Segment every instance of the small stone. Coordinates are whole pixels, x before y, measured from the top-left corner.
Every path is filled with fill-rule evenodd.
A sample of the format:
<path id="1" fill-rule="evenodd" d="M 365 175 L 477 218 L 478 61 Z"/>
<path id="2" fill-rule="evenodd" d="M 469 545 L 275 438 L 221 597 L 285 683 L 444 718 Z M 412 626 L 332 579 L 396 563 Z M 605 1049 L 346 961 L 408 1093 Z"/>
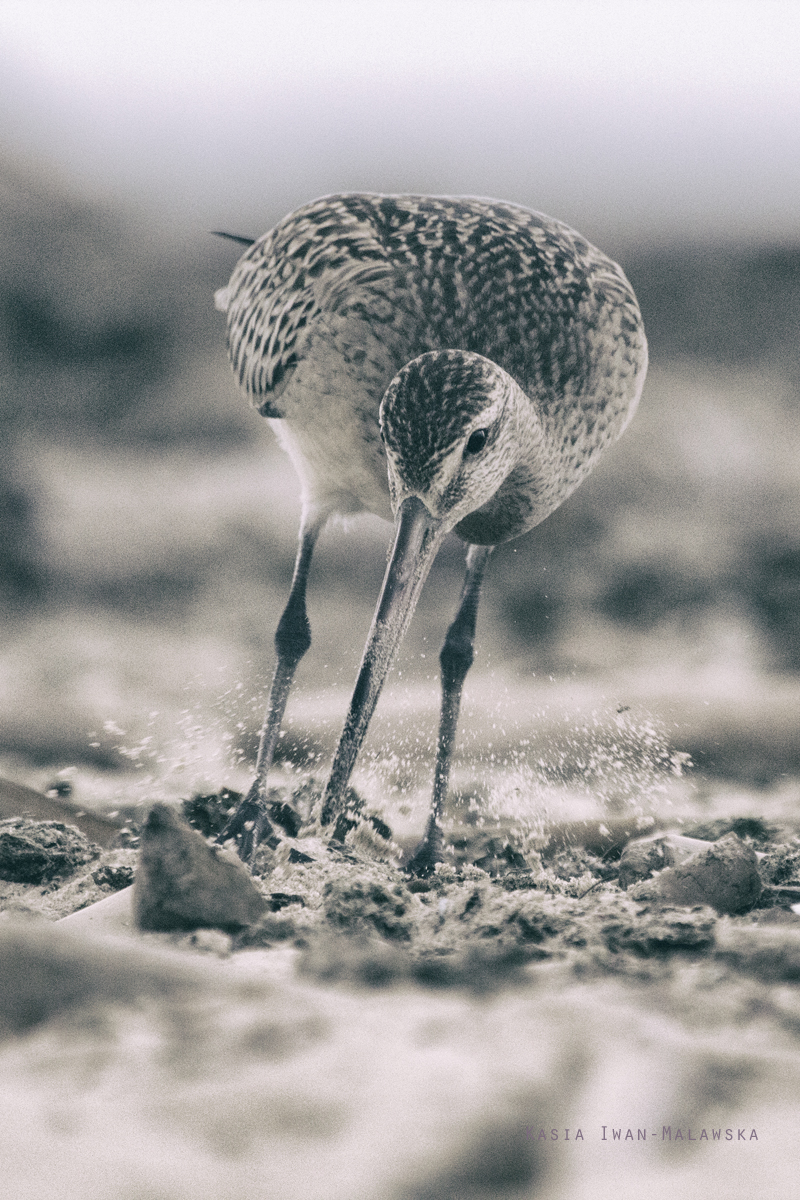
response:
<path id="1" fill-rule="evenodd" d="M 655 873 L 667 867 L 680 864 L 699 852 L 707 849 L 714 843 L 695 838 L 691 838 L 671 833 L 661 833 L 656 835 L 634 840 L 627 845 L 620 858 L 618 882 L 620 887 L 627 889 L 631 884 L 648 878 Z"/>
<path id="2" fill-rule="evenodd" d="M 148 931 L 190 931 L 201 927 L 235 932 L 256 922 L 268 908 L 267 902 L 256 887 L 247 870 L 235 855 L 216 846 L 211 846 L 168 806 L 159 802 L 151 810 L 141 835 L 141 849 L 133 893 L 134 920 L 140 929 Z"/>
<path id="3" fill-rule="evenodd" d="M 283 829 L 286 835 L 293 838 L 299 833 L 302 823 L 300 815 L 290 804 L 276 800 L 269 804 L 268 812 L 271 820 Z"/>
<path id="4" fill-rule="evenodd" d="M 731 833 L 677 865 L 663 869 L 655 880 L 658 896 L 669 904 L 688 905 L 708 905 L 720 913 L 733 915 L 746 912 L 753 908 L 761 893 L 762 885 L 757 866 L 758 862 L 755 851 Z"/>
<path id="5" fill-rule="evenodd" d="M 206 794 L 196 794 L 189 800 L 184 800 L 182 804 L 182 814 L 191 827 L 200 832 L 203 837 L 215 837 L 223 831 L 230 817 L 243 797 L 241 793 L 223 787 L 218 793 Z"/>
<path id="6" fill-rule="evenodd" d="M 92 871 L 92 879 L 99 886 L 107 886 L 116 891 L 129 887 L 134 881 L 134 870 L 131 866 L 123 864 L 104 864 Z"/>
<path id="7" fill-rule="evenodd" d="M 75 827 L 55 821 L 38 821 L 19 817 L 0 821 L 0 878 L 19 883 L 42 884 L 55 878 L 70 875 L 100 855 L 100 847 L 93 844 Z"/>

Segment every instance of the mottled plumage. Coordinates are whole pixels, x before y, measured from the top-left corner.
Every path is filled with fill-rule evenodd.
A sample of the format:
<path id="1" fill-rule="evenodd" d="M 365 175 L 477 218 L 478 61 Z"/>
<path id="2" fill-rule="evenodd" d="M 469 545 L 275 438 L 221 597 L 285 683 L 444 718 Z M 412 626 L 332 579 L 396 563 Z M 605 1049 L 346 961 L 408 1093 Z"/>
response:
<path id="1" fill-rule="evenodd" d="M 497 200 L 356 194 L 321 198 L 292 213 L 245 251 L 220 299 L 227 311 L 230 358 L 237 380 L 259 411 L 269 419 L 301 476 L 305 514 L 295 584 L 282 624 L 309 642 L 304 600 L 305 579 L 315 539 L 328 514 L 368 510 L 399 521 L 404 502 L 430 527 L 414 553 L 428 556 L 387 642 L 372 632 L 363 663 L 380 660 L 380 681 L 370 686 L 368 703 L 360 678 L 328 791 L 327 810 L 335 809 L 385 674 L 436 549 L 449 528 L 473 546 L 491 546 L 529 530 L 556 508 L 583 479 L 604 447 L 620 435 L 638 403 L 646 368 L 646 344 L 636 297 L 620 268 L 568 227 L 548 217 Z M 300 655 L 279 649 L 290 679 Z M 282 718 L 271 700 L 268 724 Z M 482 566 L 473 581 L 476 602 Z"/>

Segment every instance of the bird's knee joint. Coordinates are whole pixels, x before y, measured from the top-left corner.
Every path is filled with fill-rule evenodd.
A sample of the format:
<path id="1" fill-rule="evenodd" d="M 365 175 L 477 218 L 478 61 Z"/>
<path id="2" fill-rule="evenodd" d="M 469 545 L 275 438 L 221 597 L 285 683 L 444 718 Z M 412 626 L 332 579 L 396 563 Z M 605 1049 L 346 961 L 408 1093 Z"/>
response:
<path id="1" fill-rule="evenodd" d="M 474 660 L 474 648 L 471 640 L 464 637 L 448 638 L 445 642 L 440 653 L 440 664 L 443 682 L 446 686 L 457 685 L 462 683 Z"/>
<path id="2" fill-rule="evenodd" d="M 310 626 L 305 613 L 298 613 L 287 610 L 283 615 L 278 625 L 275 635 L 275 649 L 280 659 L 287 660 L 299 661 L 308 650 L 311 644 L 311 635 Z"/>

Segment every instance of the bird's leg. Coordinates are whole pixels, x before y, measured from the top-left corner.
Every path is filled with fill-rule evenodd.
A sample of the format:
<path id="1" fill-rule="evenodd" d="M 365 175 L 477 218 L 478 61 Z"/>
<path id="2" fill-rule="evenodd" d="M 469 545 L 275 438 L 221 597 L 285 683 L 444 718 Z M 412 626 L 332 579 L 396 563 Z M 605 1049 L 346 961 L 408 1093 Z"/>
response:
<path id="1" fill-rule="evenodd" d="M 448 630 L 440 655 L 442 698 L 431 810 L 424 838 L 406 868 L 410 873 L 420 876 L 431 874 L 437 862 L 442 861 L 443 836 L 441 817 L 447 793 L 452 752 L 457 727 L 463 683 L 474 658 L 474 641 L 480 590 L 486 566 L 493 547 L 470 545 L 467 556 L 467 568 L 458 610 Z"/>
<path id="2" fill-rule="evenodd" d="M 312 643 L 306 608 L 306 589 L 311 561 L 316 542 L 328 515 L 328 510 L 310 509 L 303 514 L 290 594 L 275 634 L 276 662 L 258 749 L 255 778 L 247 794 L 218 838 L 222 842 L 236 837 L 240 858 L 252 864 L 258 844 L 271 834 L 272 828 L 268 815 L 267 796 L 267 780 L 289 693 L 297 665 Z"/>

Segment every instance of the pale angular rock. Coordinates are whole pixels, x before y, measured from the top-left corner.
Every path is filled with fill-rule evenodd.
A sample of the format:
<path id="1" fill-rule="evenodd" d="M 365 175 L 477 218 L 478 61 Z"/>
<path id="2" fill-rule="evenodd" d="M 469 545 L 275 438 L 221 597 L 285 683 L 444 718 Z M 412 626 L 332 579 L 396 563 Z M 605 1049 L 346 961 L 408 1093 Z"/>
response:
<path id="1" fill-rule="evenodd" d="M 667 867 L 680 864 L 699 852 L 707 849 L 715 843 L 704 840 L 686 837 L 673 833 L 660 833 L 653 836 L 637 839 L 628 843 L 620 858 L 619 884 L 624 890 L 637 881 L 647 879 L 656 872 L 660 871 Z"/>
<path id="2" fill-rule="evenodd" d="M 720 913 L 732 915 L 749 911 L 758 900 L 762 887 L 757 867 L 757 857 L 753 849 L 744 843 L 735 834 L 730 833 L 680 864 L 663 869 L 653 881 L 657 896 L 667 903 L 681 905 L 708 905 Z"/>
<path id="3" fill-rule="evenodd" d="M 33 789 L 0 777 L 0 818 L 24 818 L 37 822 L 59 822 L 78 829 L 93 843 L 106 847 L 117 844 L 120 832 L 120 823 L 96 812 L 82 810 L 78 805 L 58 795 L 40 793 Z"/>
<path id="4" fill-rule="evenodd" d="M 169 806 L 160 803 L 153 806 L 141 835 L 141 849 L 133 893 L 133 912 L 136 925 L 144 931 L 189 931 L 199 928 L 211 928 L 234 932 L 253 924 L 267 911 L 267 902 L 258 890 L 245 867 L 235 855 L 210 845 Z"/>

